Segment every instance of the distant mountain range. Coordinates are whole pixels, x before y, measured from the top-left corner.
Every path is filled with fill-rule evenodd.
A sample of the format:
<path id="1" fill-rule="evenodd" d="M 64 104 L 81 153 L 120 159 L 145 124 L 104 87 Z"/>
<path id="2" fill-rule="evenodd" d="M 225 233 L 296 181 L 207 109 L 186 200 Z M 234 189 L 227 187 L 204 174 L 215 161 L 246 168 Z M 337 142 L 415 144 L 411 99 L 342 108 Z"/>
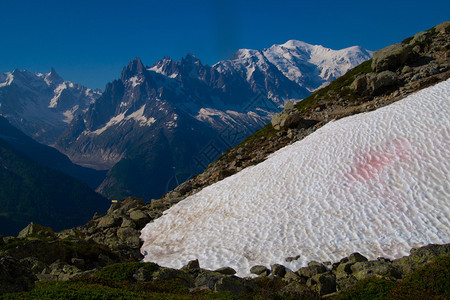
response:
<path id="1" fill-rule="evenodd" d="M 204 65 L 195 57 L 189 54 L 178 62 L 166 57 L 150 67 L 144 65 L 138 57 L 122 70 L 121 78 L 108 84 L 102 94 L 62 80 L 53 69 L 49 74 L 34 74 L 24 71 L 17 71 L 0 75 L 0 113 L 14 125 L 40 142 L 52 145 L 65 154 L 74 162 L 87 167 L 108 171 L 106 178 L 97 190 L 106 197 L 117 198 L 132 195 L 148 199 L 157 198 L 191 176 L 200 172 L 226 149 L 234 145 L 269 121 L 273 114 L 279 112 L 287 101 L 297 101 L 306 97 L 314 90 L 327 84 L 350 69 L 371 57 L 371 52 L 358 47 L 351 47 L 337 51 L 292 40 L 282 45 L 276 45 L 264 50 L 241 49 L 230 59 L 211 66 Z"/>
<path id="2" fill-rule="evenodd" d="M 64 81 L 52 67 L 51 72 L 46 74 L 15 70 L 11 72 L 0 74 L 0 114 L 7 119 L 11 124 L 38 141 L 45 144 L 53 144 L 59 136 L 72 121 L 73 117 L 89 107 L 102 93 L 98 90 L 92 90 L 75 83 Z"/>

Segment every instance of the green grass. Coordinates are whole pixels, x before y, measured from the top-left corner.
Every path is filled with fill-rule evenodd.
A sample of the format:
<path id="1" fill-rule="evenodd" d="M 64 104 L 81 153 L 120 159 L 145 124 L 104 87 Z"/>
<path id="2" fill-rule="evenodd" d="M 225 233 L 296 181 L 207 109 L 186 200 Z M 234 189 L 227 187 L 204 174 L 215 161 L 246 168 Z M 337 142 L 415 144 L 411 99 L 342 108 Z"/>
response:
<path id="1" fill-rule="evenodd" d="M 155 284 L 151 282 L 125 282 L 121 284 L 95 277 L 86 278 L 80 279 L 75 279 L 63 282 L 57 281 L 39 282 L 33 290 L 29 292 L 7 294 L 0 297 L 0 299 L 128 299 L 223 299 L 240 299 L 226 292 L 222 293 L 205 292 L 191 293 L 186 289 L 181 290 L 175 288 L 169 284 Z"/>
<path id="2" fill-rule="evenodd" d="M 277 132 L 270 123 L 268 124 L 267 124 L 262 128 L 258 130 L 253 134 L 244 139 L 241 143 L 236 146 L 235 149 L 237 149 L 243 147 L 247 144 L 251 144 L 257 140 L 259 140 L 263 137 L 266 138 L 275 135 Z"/>
<path id="3" fill-rule="evenodd" d="M 444 255 L 429 263 L 419 268 L 405 277 L 402 281 L 396 282 L 385 279 L 370 277 L 360 281 L 335 298 L 336 299 L 420 299 L 448 299 L 450 296 L 450 255 Z"/>
<path id="4" fill-rule="evenodd" d="M 450 255 L 446 255 L 438 258 L 433 262 L 423 266 L 407 276 L 396 288 L 391 291 L 391 298 L 396 299 L 412 298 L 415 299 L 425 299 L 430 297 L 441 298 L 450 297 Z"/>
<path id="5" fill-rule="evenodd" d="M 373 60 L 371 59 L 366 61 L 354 68 L 348 71 L 347 73 L 335 80 L 327 86 L 323 88 L 318 90 L 303 100 L 299 102 L 296 106 L 300 111 L 304 112 L 309 109 L 314 108 L 314 105 L 317 104 L 318 100 L 323 99 L 329 97 L 340 96 L 353 97 L 349 87 L 356 77 L 362 74 L 373 72 L 371 65 Z"/>
<path id="6" fill-rule="evenodd" d="M 31 239 L 16 240 L 10 243 L 0 246 L 0 251 L 4 252 L 8 255 L 20 259 L 32 256 L 48 265 L 59 259 L 63 261 L 70 262 L 71 258 L 76 256 L 89 261 L 97 261 L 100 254 L 108 255 L 111 259 L 116 257 L 106 246 L 96 244 L 81 240 L 72 242 L 67 240 L 56 240 L 54 241 L 47 237 L 43 236 L 33 235 Z"/>
<path id="7" fill-rule="evenodd" d="M 396 284 L 395 282 L 384 279 L 380 279 L 375 277 L 370 277 L 360 281 L 348 289 L 342 294 L 335 298 L 341 300 L 360 299 L 375 300 L 388 299 L 391 293 L 391 290 L 395 288 Z"/>
<path id="8" fill-rule="evenodd" d="M 114 264 L 104 267 L 97 273 L 97 277 L 113 281 L 114 282 L 121 283 L 127 281 L 134 281 L 133 275 L 139 270 L 137 269 L 143 268 L 145 272 L 152 273 L 157 270 L 158 270 L 159 266 L 153 263 L 131 262 L 133 263 L 122 263 Z"/>

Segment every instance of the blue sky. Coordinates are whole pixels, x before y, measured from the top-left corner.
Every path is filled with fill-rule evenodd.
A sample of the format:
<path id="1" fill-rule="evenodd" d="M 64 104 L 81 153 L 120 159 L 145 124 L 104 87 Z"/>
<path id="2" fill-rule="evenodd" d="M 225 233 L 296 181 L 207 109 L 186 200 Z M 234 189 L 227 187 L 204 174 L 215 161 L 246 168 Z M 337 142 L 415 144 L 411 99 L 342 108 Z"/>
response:
<path id="1" fill-rule="evenodd" d="M 0 72 L 11 71 L 16 68 L 37 72 L 49 72 L 52 66 L 65 79 L 103 90 L 106 83 L 120 77 L 121 70 L 133 58 L 139 56 L 145 64 L 150 66 L 166 55 L 176 60 L 191 52 L 204 63 L 211 65 L 230 56 L 240 48 L 262 49 L 294 39 L 335 49 L 358 45 L 371 50 L 377 50 L 450 19 L 450 0 L 370 1 L 324 1 L 252 0 L 217 0 L 163 1 L 141 0 L 111 1 L 17 0 L 0 0 Z"/>

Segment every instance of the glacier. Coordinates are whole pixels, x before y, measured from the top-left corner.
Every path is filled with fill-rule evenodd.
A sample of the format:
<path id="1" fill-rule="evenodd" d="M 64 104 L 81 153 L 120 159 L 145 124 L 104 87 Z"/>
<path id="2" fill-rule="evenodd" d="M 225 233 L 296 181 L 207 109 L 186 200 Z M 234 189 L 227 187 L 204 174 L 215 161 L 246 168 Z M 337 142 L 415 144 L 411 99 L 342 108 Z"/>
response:
<path id="1" fill-rule="evenodd" d="M 450 79 L 380 109 L 330 122 L 307 137 L 272 154 L 267 160 L 212 185 L 178 203 L 165 212 L 163 216 L 146 225 L 141 234 L 144 261 L 151 261 L 167 267 L 180 268 L 190 260 L 198 259 L 202 268 L 211 269 L 227 266 L 234 268 L 239 276 L 247 276 L 251 266 L 279 263 L 294 271 L 312 261 L 335 261 L 354 252 L 359 252 L 371 260 L 378 257 L 397 258 L 408 254 L 411 248 L 433 243 L 450 243 Z M 285 258 L 300 255 L 299 259 L 286 263 Z"/>

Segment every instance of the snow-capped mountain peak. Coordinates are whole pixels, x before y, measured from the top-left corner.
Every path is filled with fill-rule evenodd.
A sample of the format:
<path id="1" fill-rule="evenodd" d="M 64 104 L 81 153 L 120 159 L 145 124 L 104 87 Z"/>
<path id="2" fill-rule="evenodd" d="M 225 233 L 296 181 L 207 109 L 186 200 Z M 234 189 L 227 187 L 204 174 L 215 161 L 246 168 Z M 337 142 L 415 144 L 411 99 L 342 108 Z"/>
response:
<path id="1" fill-rule="evenodd" d="M 128 67 L 124 67 L 121 76 L 121 80 L 124 82 L 137 75 L 138 74 L 143 74 L 146 70 L 146 69 L 141 60 L 138 56 L 135 59 L 130 62 L 127 66 Z"/>
<path id="2" fill-rule="evenodd" d="M 311 45 L 301 41 L 291 40 L 281 45 L 274 45 L 263 51 L 268 60 L 280 70 L 286 77 L 300 85 L 304 86 L 310 91 L 320 88 L 329 83 L 333 80 L 343 75 L 346 71 L 370 58 L 373 53 L 358 46 L 355 46 L 339 50 L 335 50 L 318 45 Z"/>
<path id="3" fill-rule="evenodd" d="M 10 123 L 21 130 L 25 133 L 41 142 L 52 144 L 72 120 L 74 116 L 80 113 L 99 97 L 101 92 L 98 90 L 92 90 L 77 84 L 68 81 L 64 81 L 52 67 L 50 73 L 34 73 L 27 71 L 23 71 L 16 69 L 12 72 L 0 74 L 0 114 L 7 118 Z"/>

